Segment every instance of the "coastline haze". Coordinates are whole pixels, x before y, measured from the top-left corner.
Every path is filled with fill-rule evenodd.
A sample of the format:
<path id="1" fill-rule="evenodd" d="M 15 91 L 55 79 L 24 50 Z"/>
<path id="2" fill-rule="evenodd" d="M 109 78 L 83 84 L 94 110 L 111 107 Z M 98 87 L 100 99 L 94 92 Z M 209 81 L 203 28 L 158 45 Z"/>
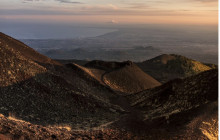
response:
<path id="1" fill-rule="evenodd" d="M 126 60 L 139 61 L 143 61 L 154 57 L 160 54 L 171 54 L 171 53 L 183 55 L 199 61 L 217 64 L 218 50 L 217 26 L 174 25 L 158 25 L 144 24 L 134 25 L 112 24 L 80 24 L 82 25 L 74 24 L 73 25 L 67 24 L 58 24 L 54 23 L 49 24 L 35 23 L 10 23 L 8 24 L 1 22 L 0 30 L 22 41 L 36 50 L 54 59 L 87 59 L 92 60 L 96 59 L 107 60 L 122 61 Z M 111 53 L 121 55 L 121 57 L 112 55 L 110 58 L 103 54 L 107 54 L 110 55 L 109 51 L 114 51 Z M 77 55 L 81 53 L 74 54 L 78 51 L 83 51 L 84 56 L 73 56 L 73 54 Z M 50 51 L 59 51 L 51 56 Z M 146 50 L 146 49 L 152 45 L 153 49 Z M 142 51 L 138 47 L 147 48 Z M 93 52 L 92 56 L 87 54 Z M 65 52 L 70 53 L 72 50 L 72 55 Z"/>

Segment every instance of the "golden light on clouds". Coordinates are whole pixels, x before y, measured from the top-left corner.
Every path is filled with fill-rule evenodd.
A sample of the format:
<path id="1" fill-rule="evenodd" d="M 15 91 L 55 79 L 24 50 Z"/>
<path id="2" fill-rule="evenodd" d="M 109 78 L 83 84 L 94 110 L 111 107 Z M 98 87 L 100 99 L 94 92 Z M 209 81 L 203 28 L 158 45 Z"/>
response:
<path id="1" fill-rule="evenodd" d="M 152 1 L 148 1 L 134 2 L 130 0 L 126 1 L 119 1 L 114 0 L 110 2 L 106 0 L 101 1 L 97 0 L 92 1 L 90 0 L 79 1 L 81 2 L 70 0 L 24 0 L 19 2 L 16 0 L 11 0 L 15 2 L 9 2 L 6 0 L 2 0 L 0 7 L 0 19 L 21 20 L 25 20 L 47 22 L 74 22 L 81 23 L 79 22 L 91 23 L 107 23 L 132 24 L 136 23 L 171 24 L 210 24 L 210 25 L 218 23 L 218 0 L 186 0 L 174 1 L 168 0 Z"/>

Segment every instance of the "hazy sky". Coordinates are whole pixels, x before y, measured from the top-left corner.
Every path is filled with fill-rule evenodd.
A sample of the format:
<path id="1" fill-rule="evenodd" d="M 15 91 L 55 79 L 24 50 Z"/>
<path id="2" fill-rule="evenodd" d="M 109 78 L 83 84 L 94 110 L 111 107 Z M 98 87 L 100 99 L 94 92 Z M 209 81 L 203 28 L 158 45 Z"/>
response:
<path id="1" fill-rule="evenodd" d="M 218 22 L 217 14 L 218 14 L 218 0 L 110 0 L 44 0 L 0 0 L 0 21 L 33 22 L 45 22 L 49 23 L 53 22 L 70 23 L 106 23 L 131 24 L 147 23 L 154 24 L 193 24 L 212 25 L 216 25 Z"/>

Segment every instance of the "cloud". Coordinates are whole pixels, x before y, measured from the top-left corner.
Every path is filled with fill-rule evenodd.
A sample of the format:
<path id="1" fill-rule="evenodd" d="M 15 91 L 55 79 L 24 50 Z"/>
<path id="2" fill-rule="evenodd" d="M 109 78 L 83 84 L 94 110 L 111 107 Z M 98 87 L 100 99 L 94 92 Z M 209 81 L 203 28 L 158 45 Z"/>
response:
<path id="1" fill-rule="evenodd" d="M 25 2 L 23 3 L 28 2 L 35 2 L 46 1 L 44 0 L 24 0 L 21 2 Z"/>
<path id="2" fill-rule="evenodd" d="M 69 0 L 54 0 L 60 2 L 60 3 L 64 3 L 77 4 L 84 4 L 82 2 L 78 2 Z"/>
<path id="3" fill-rule="evenodd" d="M 106 4 L 102 5 L 85 5 L 81 7 L 81 10 L 84 11 L 90 11 L 88 12 L 93 11 L 99 12 L 112 11 L 118 11 L 119 10 L 120 12 L 120 9 L 116 6 L 112 4 Z M 102 14 L 101 12 L 100 14 Z"/>
<path id="4" fill-rule="evenodd" d="M 129 4 L 131 5 L 126 8 L 137 9 L 145 9 L 150 8 L 150 6 L 142 3 L 137 3 L 133 4 Z"/>
<path id="5" fill-rule="evenodd" d="M 7 8 L 7 7 L 0 9 L 0 15 L 56 15 L 60 16 L 71 15 L 99 15 L 114 16 L 113 19 L 115 15 L 132 16 L 204 16 L 209 14 L 212 15 L 218 12 L 216 10 L 215 8 L 207 8 L 203 9 L 199 8 L 195 9 L 182 6 L 183 7 L 172 8 L 168 9 L 170 8 L 159 9 L 154 7 L 154 5 L 150 5 L 150 3 L 146 4 L 147 3 L 128 3 L 124 5 L 116 5 L 107 3 L 105 4 L 85 4 L 87 3 L 82 4 L 76 0 L 26 0 L 24 1 L 37 2 L 41 1 L 43 3 L 47 3 L 44 5 L 45 4 L 39 5 L 41 4 L 37 5 L 34 4 L 29 7 L 22 8 L 20 7 L 16 7 L 12 9 L 11 7 Z M 192 6 L 196 6 L 206 5 L 205 3 L 201 4 L 198 4 L 198 1 L 217 1 L 215 0 L 184 0 L 182 1 L 194 2 Z M 48 5 L 47 1 L 53 1 L 53 5 L 48 6 Z M 59 3 L 73 3 L 73 5 L 69 4 L 64 4 L 60 5 Z"/>
<path id="6" fill-rule="evenodd" d="M 218 0 L 196 0 L 196 1 L 205 3 L 209 3 L 218 2 Z"/>
<path id="7" fill-rule="evenodd" d="M 108 6 L 112 8 L 114 10 L 120 9 L 118 7 L 112 4 L 108 4 Z"/>
<path id="8" fill-rule="evenodd" d="M 60 9 L 50 8 L 44 9 L 46 8 L 36 9 L 0 9 L 0 15 L 58 15 L 62 16 L 69 15 L 104 15 L 108 16 L 109 14 L 110 16 L 112 15 L 137 16 L 181 16 L 185 15 L 184 16 L 193 14 L 193 13 L 197 15 L 199 14 L 198 11 L 182 10 L 180 11 L 179 9 L 178 11 L 174 10 L 159 10 L 161 11 L 155 10 L 148 10 L 146 11 L 122 9 L 114 10 L 111 8 L 105 9 L 109 6 L 106 7 L 105 6 L 97 8 L 91 7 L 87 7 L 83 9 Z M 113 23 L 114 22 L 118 22 L 114 20 L 110 21 Z"/>
<path id="9" fill-rule="evenodd" d="M 116 24 L 119 22 L 113 19 L 110 21 L 106 23 Z"/>
<path id="10" fill-rule="evenodd" d="M 30 2 L 35 1 L 44 1 L 42 0 L 22 0 L 25 1 L 32 1 Z"/>
<path id="11" fill-rule="evenodd" d="M 198 3 L 203 7 L 213 7 L 217 8 L 218 6 L 218 0 L 194 0 L 192 1 Z M 193 0 L 189 0 L 191 1 Z"/>
<path id="12" fill-rule="evenodd" d="M 65 3 L 76 4 L 82 4 L 82 2 L 80 2 L 69 0 L 53 0 L 61 3 Z M 32 2 L 36 2 L 47 1 L 45 0 L 22 0 L 23 3 Z"/>
<path id="13" fill-rule="evenodd" d="M 128 2 L 124 4 L 127 5 L 123 7 L 131 9 L 143 10 L 148 9 L 153 9 L 159 5 L 171 5 L 169 4 L 173 3 L 173 1 L 171 2 L 168 0 L 154 0 L 150 1 L 152 0 L 148 0 L 145 2 Z"/>

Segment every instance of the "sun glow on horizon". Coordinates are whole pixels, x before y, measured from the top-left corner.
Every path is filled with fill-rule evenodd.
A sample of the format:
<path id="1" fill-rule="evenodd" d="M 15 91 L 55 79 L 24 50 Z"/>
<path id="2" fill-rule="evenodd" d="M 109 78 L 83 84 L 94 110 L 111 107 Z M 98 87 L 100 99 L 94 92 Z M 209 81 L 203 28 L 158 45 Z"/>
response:
<path id="1" fill-rule="evenodd" d="M 98 0 L 83 0 L 79 1 L 67 0 L 2 0 L 0 7 L 0 20 L 19 20 L 39 22 L 62 22 L 66 23 L 70 22 L 75 23 L 96 23 L 129 24 L 185 24 L 218 25 L 218 0 L 187 0 L 173 1 L 169 0 L 153 1 L 138 1 L 134 2 L 130 0 L 126 1 L 120 0 L 115 0 L 111 1 L 103 0 L 102 1 Z"/>

